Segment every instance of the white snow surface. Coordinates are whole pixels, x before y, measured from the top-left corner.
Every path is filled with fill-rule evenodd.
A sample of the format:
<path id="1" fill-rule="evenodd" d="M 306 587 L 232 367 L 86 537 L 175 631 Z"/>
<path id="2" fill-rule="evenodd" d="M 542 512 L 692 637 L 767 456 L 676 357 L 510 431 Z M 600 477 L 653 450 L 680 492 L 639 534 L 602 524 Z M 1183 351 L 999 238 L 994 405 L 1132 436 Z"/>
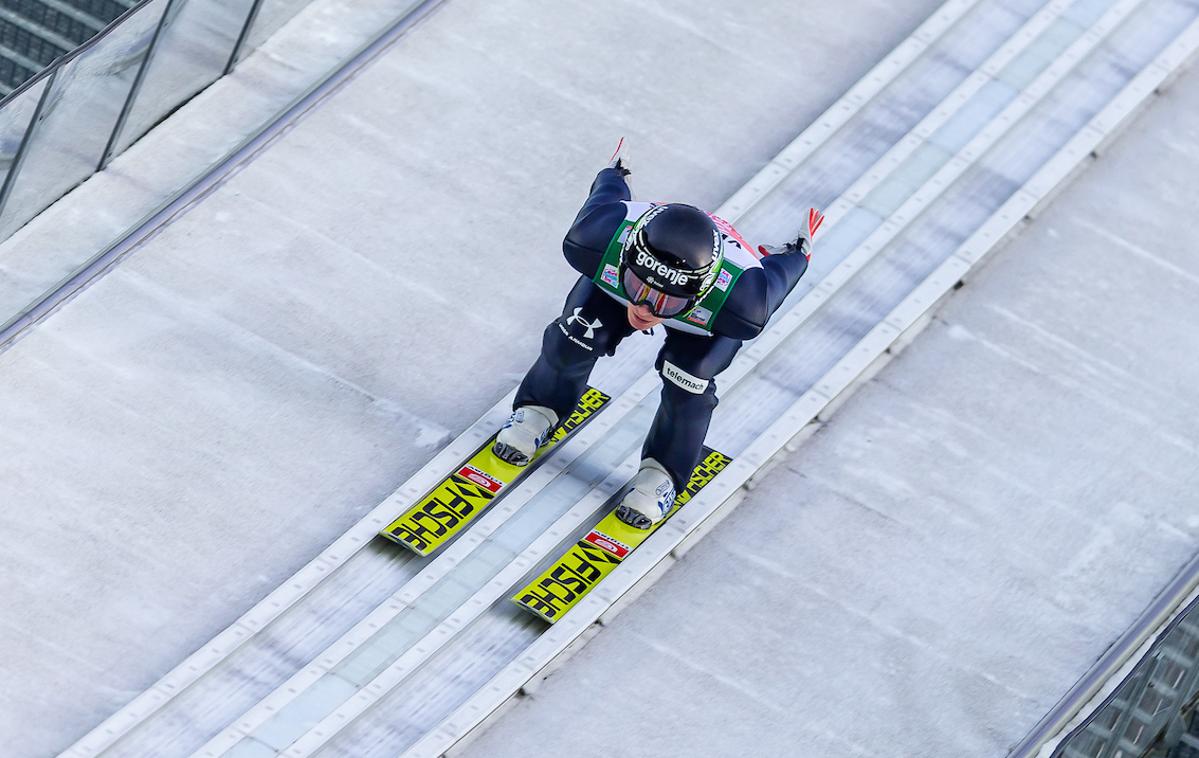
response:
<path id="1" fill-rule="evenodd" d="M 1185 75 L 1126 135 L 944 307 L 925 333 L 859 391 L 801 449 L 785 458 L 726 520 L 568 662 L 524 696 L 460 755 L 496 758 L 552 754 L 578 756 L 1003 756 L 1120 635 L 1195 551 L 1199 532 L 1199 400 L 1195 324 L 1199 322 L 1199 235 L 1191 221 L 1199 196 L 1199 73 Z"/>
<path id="2" fill-rule="evenodd" d="M 538 350 L 542 325 L 556 314 L 574 275 L 560 257 L 560 237 L 620 135 L 631 142 L 638 195 L 716 207 L 938 6 L 936 2 L 752 3 L 582 2 L 453 0 L 238 175 L 0 356 L 0 528 L 5 536 L 0 578 L 0 742 L 9 756 L 41 756 L 63 749 L 234 620 L 381 500 L 515 384 Z M 251 77 L 225 79 L 6 245 L 0 260 L 14 283 L 50 282 L 79 257 L 41 258 L 28 253 L 105 242 L 198 165 L 240 140 L 262 101 L 222 122 Z M 115 218 L 107 209 L 125 198 L 142 210 Z"/>

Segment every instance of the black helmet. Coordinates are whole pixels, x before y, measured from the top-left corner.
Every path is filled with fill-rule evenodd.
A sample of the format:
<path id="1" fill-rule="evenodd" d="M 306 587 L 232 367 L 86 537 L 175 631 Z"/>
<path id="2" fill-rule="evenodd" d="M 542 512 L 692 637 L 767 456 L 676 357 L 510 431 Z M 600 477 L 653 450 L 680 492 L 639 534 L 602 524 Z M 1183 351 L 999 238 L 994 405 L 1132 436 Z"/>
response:
<path id="1" fill-rule="evenodd" d="M 700 209 L 684 204 L 665 204 L 651 209 L 634 224 L 622 250 L 621 268 L 632 273 L 649 287 L 674 298 L 683 298 L 694 304 L 711 290 L 723 260 L 723 244 L 721 235 L 711 217 Z"/>

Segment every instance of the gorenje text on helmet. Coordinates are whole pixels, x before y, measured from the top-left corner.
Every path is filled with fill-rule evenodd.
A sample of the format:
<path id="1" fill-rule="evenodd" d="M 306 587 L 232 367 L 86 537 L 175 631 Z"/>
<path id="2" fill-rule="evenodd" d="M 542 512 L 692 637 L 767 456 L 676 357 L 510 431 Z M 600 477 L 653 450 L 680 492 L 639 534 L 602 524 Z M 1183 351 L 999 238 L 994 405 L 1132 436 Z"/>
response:
<path id="1" fill-rule="evenodd" d="M 672 284 L 681 286 L 686 285 L 695 277 L 672 268 L 656 259 L 653 255 L 642 249 L 637 249 L 636 264 L 668 279 Z"/>

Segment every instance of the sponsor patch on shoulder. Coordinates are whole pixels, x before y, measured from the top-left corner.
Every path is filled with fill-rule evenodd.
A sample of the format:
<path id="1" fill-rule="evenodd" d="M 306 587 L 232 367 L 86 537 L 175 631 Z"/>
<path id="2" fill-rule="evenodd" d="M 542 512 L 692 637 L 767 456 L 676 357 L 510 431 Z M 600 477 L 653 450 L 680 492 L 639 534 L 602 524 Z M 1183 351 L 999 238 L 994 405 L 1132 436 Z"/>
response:
<path id="1" fill-rule="evenodd" d="M 709 386 L 710 380 L 697 377 L 681 369 L 668 361 L 664 361 L 662 375 L 683 389 L 694 394 L 703 394 Z"/>
<path id="2" fill-rule="evenodd" d="M 731 274 L 726 270 L 721 270 L 717 277 L 715 284 L 716 288 L 722 291 L 727 291 L 732 279 Z"/>
<path id="3" fill-rule="evenodd" d="M 695 307 L 686 316 L 687 321 L 703 326 L 708 324 L 712 316 L 712 312 L 708 309 L 700 307 Z"/>
<path id="4" fill-rule="evenodd" d="M 608 263 L 604 268 L 601 277 L 603 282 L 615 288 L 620 286 L 619 276 L 617 267 Z"/>

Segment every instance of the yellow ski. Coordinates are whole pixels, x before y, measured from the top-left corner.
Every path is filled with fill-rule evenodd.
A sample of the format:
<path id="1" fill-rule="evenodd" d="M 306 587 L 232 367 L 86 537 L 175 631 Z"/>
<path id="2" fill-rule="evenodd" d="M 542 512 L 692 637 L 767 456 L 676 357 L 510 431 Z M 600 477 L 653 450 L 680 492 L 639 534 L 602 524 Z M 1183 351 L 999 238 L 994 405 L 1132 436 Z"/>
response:
<path id="1" fill-rule="evenodd" d="M 491 451 L 494 435 L 472 455 L 407 511 L 378 534 L 407 547 L 422 557 L 431 554 L 451 539 L 493 502 L 522 478 L 564 440 L 602 409 L 611 398 L 595 388 L 589 388 L 580 399 L 575 409 L 557 428 L 546 445 L 540 449 L 530 464 L 524 467 L 517 467 L 495 457 Z"/>
<path id="2" fill-rule="evenodd" d="M 594 587 L 698 492 L 728 466 L 732 459 L 721 453 L 705 448 L 705 457 L 696 468 L 685 488 L 677 495 L 673 506 L 665 518 L 649 529 L 637 529 L 618 519 L 613 511 L 604 516 L 592 530 L 572 546 L 541 574 L 512 597 L 513 602 L 552 624 L 573 607 Z"/>

